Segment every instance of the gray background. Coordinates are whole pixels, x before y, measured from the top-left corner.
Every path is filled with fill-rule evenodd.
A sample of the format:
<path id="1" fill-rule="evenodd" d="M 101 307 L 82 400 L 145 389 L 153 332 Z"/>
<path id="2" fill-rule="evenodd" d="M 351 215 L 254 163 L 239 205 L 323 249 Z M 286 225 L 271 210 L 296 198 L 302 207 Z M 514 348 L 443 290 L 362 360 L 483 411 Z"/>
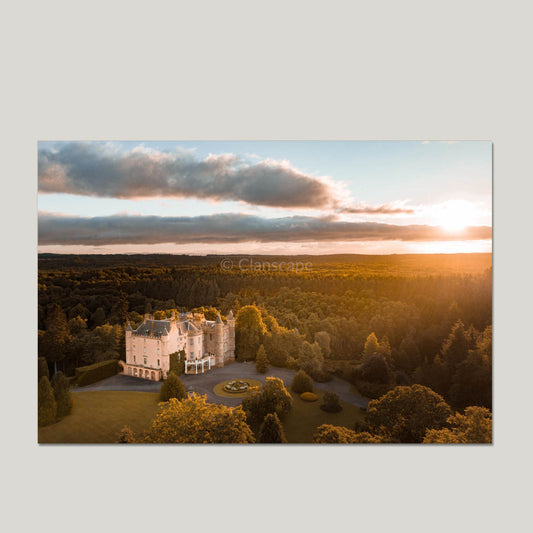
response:
<path id="1" fill-rule="evenodd" d="M 527 397 L 531 381 L 529 204 L 531 196 L 531 7 L 526 1 L 280 2 L 57 2 L 5 2 L 0 9 L 2 69 L 1 130 L 2 221 L 5 262 L 2 266 L 4 343 L 2 478 L 8 488 L 2 520 L 16 530 L 95 531 L 201 530 L 239 531 L 241 527 L 258 531 L 390 530 L 413 531 L 522 530 L 527 518 L 530 488 L 526 473 L 531 435 Z M 351 447 L 185 447 L 37 446 L 36 417 L 36 169 L 37 140 L 54 139 L 486 139 L 494 141 L 495 243 L 495 445 L 484 447 L 357 446 Z"/>

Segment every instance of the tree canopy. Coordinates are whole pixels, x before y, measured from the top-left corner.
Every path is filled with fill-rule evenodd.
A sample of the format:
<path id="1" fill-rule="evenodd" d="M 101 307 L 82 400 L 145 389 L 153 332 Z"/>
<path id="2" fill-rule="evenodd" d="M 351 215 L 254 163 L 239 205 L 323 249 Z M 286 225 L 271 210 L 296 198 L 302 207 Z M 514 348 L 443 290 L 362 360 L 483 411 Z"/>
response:
<path id="1" fill-rule="evenodd" d="M 367 422 L 376 433 L 382 433 L 390 436 L 391 440 L 406 443 L 413 443 L 422 442 L 427 429 L 440 429 L 445 426 L 447 420 L 451 413 L 450 407 L 439 394 L 426 387 L 419 385 L 411 386 L 397 386 L 379 399 L 370 401 L 367 412 Z"/>
<path id="2" fill-rule="evenodd" d="M 162 409 L 153 422 L 145 437 L 146 442 L 153 443 L 250 443 L 254 442 L 253 432 L 246 422 L 246 416 L 241 407 L 232 408 L 222 405 L 208 404 L 205 396 L 194 395 L 181 401 L 171 397 L 168 403 L 162 404 Z"/>

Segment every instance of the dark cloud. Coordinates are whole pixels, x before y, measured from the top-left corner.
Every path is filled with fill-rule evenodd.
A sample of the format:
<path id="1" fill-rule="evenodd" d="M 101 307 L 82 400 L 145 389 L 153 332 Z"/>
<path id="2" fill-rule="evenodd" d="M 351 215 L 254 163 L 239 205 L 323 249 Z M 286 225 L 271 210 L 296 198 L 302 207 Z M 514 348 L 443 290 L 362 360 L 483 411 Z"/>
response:
<path id="1" fill-rule="evenodd" d="M 84 245 L 185 243 L 205 243 L 274 242 L 390 240 L 413 241 L 477 240 L 492 238 L 492 229 L 486 226 L 470 227 L 459 233 L 448 233 L 438 227 L 423 225 L 412 225 L 404 226 L 371 222 L 352 222 L 338 220 L 332 217 L 319 217 L 294 216 L 270 219 L 240 214 L 221 214 L 191 217 L 170 217 L 122 215 L 89 218 L 39 213 L 39 245 L 65 245 L 69 244 Z"/>
<path id="2" fill-rule="evenodd" d="M 350 214 L 412 214 L 416 211 L 410 208 L 396 207 L 387 203 L 382 205 L 374 206 L 359 205 L 361 206 L 346 207 L 338 210 L 339 213 Z"/>
<path id="3" fill-rule="evenodd" d="M 40 149 L 38 155 L 39 189 L 40 193 L 65 193 L 101 197 L 128 198 L 155 197 L 191 197 L 216 200 L 235 200 L 264 206 L 324 208 L 337 204 L 337 191 L 333 185 L 295 169 L 286 162 L 267 160 L 253 163 L 231 154 L 213 155 L 201 160 L 189 152 L 162 152 L 138 149 L 122 152 L 106 144 L 74 142 L 60 144 L 57 149 Z"/>

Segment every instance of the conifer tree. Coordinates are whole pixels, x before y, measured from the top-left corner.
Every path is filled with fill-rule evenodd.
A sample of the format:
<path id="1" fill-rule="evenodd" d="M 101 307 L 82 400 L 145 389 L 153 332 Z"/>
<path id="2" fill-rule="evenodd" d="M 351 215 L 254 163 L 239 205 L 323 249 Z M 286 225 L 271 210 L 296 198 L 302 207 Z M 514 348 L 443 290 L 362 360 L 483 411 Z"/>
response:
<path id="1" fill-rule="evenodd" d="M 38 357 L 38 380 L 42 379 L 40 378 L 44 376 L 48 377 L 49 379 L 49 372 L 48 365 L 45 358 L 43 357 Z"/>
<path id="2" fill-rule="evenodd" d="M 179 377 L 172 371 L 168 373 L 167 377 L 161 386 L 160 393 L 160 402 L 168 402 L 171 398 L 175 398 L 181 400 L 187 397 L 187 393 L 185 388 Z"/>
<path id="3" fill-rule="evenodd" d="M 258 442 L 263 443 L 285 443 L 287 442 L 281 422 L 277 414 L 275 413 L 268 413 L 265 417 L 260 429 Z"/>
<path id="4" fill-rule="evenodd" d="M 57 412 L 57 407 L 52 387 L 47 377 L 43 376 L 39 381 L 38 390 L 38 422 L 39 426 L 45 426 L 51 424 L 55 421 Z"/>
<path id="5" fill-rule="evenodd" d="M 72 396 L 71 398 L 69 379 L 61 372 L 59 372 L 53 376 L 51 384 L 53 388 L 57 409 L 57 417 L 60 418 L 69 415 L 72 409 Z"/>
<path id="6" fill-rule="evenodd" d="M 364 355 L 371 355 L 379 352 L 379 348 L 380 348 L 378 340 L 374 332 L 373 332 L 368 335 L 364 347 Z"/>
<path id="7" fill-rule="evenodd" d="M 263 344 L 261 344 L 257 353 L 256 357 L 256 361 L 255 363 L 257 372 L 262 373 L 266 373 L 268 369 L 268 360 L 265 349 Z"/>

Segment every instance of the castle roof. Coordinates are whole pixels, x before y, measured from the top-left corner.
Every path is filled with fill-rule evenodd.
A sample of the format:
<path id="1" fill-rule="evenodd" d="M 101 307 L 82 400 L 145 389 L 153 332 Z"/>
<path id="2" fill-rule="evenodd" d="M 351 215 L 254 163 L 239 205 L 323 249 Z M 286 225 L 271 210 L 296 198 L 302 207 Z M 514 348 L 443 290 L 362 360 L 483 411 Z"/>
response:
<path id="1" fill-rule="evenodd" d="M 234 318 L 234 316 L 232 310 L 230 310 L 227 318 L 230 320 Z"/>
<path id="2" fill-rule="evenodd" d="M 134 331 L 138 335 L 146 335 L 159 336 L 166 335 L 171 326 L 169 320 L 146 320 Z"/>
<path id="3" fill-rule="evenodd" d="M 221 318 L 219 314 L 218 314 L 216 319 L 215 322 L 217 324 L 221 324 L 223 323 Z"/>
<path id="4" fill-rule="evenodd" d="M 126 329 L 126 331 L 132 331 L 132 328 L 130 322 L 128 321 Z"/>

